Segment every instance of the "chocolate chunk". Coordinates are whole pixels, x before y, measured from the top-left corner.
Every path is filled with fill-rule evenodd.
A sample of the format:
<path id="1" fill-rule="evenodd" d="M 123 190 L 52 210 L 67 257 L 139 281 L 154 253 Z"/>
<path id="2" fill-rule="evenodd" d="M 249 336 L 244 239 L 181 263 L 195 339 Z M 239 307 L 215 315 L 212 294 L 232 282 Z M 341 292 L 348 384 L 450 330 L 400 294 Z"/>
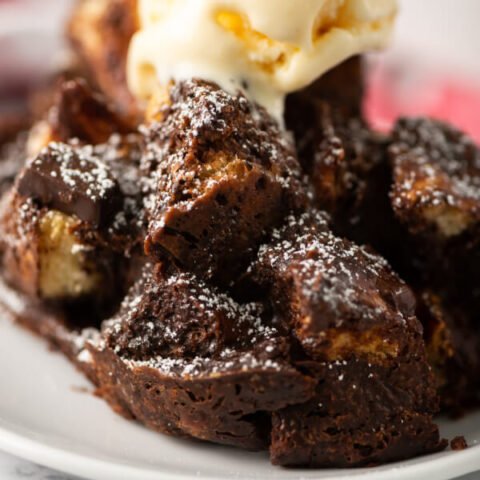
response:
<path id="1" fill-rule="evenodd" d="M 79 219 L 97 226 L 104 226 L 121 207 L 121 196 L 118 184 L 106 164 L 94 155 L 91 147 L 77 148 L 64 144 L 52 143 L 25 167 L 18 180 L 17 187 L 20 195 L 34 199 L 43 205 L 57 210 L 66 214 L 76 215 Z"/>
<path id="2" fill-rule="evenodd" d="M 87 305 L 91 307 L 88 318 L 99 317 L 103 314 L 110 312 L 110 306 L 115 304 L 121 291 L 122 270 L 123 266 L 122 259 L 110 249 L 87 241 L 80 232 L 84 225 L 80 220 L 55 210 L 49 210 L 39 205 L 30 198 L 21 197 L 14 189 L 6 193 L 0 211 L 0 265 L 5 280 L 19 291 L 39 301 L 56 305 L 60 307 Z"/>
<path id="3" fill-rule="evenodd" d="M 468 448 L 468 445 L 464 436 L 457 436 L 451 440 L 450 445 L 452 450 L 459 451 Z"/>

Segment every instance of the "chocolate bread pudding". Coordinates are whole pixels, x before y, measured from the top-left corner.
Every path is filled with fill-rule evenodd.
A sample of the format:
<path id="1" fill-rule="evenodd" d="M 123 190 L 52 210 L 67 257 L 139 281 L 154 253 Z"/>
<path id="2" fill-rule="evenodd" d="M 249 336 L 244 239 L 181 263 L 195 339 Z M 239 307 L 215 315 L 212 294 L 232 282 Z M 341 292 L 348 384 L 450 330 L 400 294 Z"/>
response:
<path id="1" fill-rule="evenodd" d="M 320 468 L 373 466 L 437 452 L 447 447 L 434 420 L 438 413 L 457 414 L 479 404 L 480 338 L 476 328 L 478 294 L 479 152 L 472 140 L 455 128 L 428 118 L 400 119 L 392 132 L 375 133 L 363 116 L 364 66 L 362 54 L 387 44 L 396 13 L 396 1 L 382 0 L 382 9 L 358 0 L 365 8 L 362 16 L 351 0 L 318 2 L 292 9 L 292 0 L 278 1 L 278 25 L 262 17 L 274 7 L 275 0 L 255 4 L 233 0 L 229 8 L 217 0 L 196 4 L 196 15 L 187 17 L 192 39 L 178 34 L 176 29 L 194 0 L 164 4 L 155 0 L 80 0 L 67 27 L 77 65 L 51 83 L 46 104 L 27 118 L 0 122 L 0 256 L 2 301 L 18 321 L 64 353 L 95 384 L 98 393 L 116 412 L 161 433 L 254 450 L 268 450 L 273 465 Z M 15 292 L 18 301 L 10 304 L 8 292 Z"/>
<path id="2" fill-rule="evenodd" d="M 242 271 L 269 230 L 280 223 L 284 212 L 304 208 L 307 202 L 301 169 L 295 154 L 293 142 L 283 135 L 278 126 L 265 110 L 249 102 L 243 95 L 231 96 L 216 85 L 195 80 L 182 83 L 171 88 L 164 106 L 160 106 L 157 115 L 160 119 L 146 128 L 146 148 L 143 165 L 150 191 L 147 209 L 149 224 L 145 247 L 146 254 L 161 260 L 166 252 L 186 269 L 208 279 L 227 283 Z"/>

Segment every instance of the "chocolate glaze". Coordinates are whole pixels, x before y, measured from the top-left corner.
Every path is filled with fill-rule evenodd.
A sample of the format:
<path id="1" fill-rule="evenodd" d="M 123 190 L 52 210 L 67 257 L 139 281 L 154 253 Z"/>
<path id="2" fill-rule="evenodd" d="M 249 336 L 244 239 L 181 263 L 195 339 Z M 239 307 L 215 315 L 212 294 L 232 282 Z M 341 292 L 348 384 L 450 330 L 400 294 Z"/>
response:
<path id="1" fill-rule="evenodd" d="M 118 184 L 105 163 L 95 156 L 92 149 L 88 147 L 78 148 L 64 144 L 51 143 L 38 157 L 29 162 L 19 177 L 17 184 L 18 192 L 23 196 L 34 199 L 43 205 L 67 214 L 76 215 L 79 219 L 97 226 L 104 226 L 121 207 L 121 196 Z"/>
<path id="2" fill-rule="evenodd" d="M 149 230 L 145 245 L 148 254 L 158 259 L 164 258 L 166 252 L 179 264 L 205 278 L 212 278 L 219 283 L 228 283 L 246 266 L 268 229 L 278 224 L 286 212 L 302 208 L 307 202 L 301 171 L 290 138 L 284 135 L 277 124 L 264 109 L 250 102 L 242 94 L 232 95 L 222 90 L 215 84 L 198 80 L 191 80 L 174 85 L 170 91 L 168 104 L 162 106 L 161 120 L 152 124 L 147 131 L 147 149 L 143 160 L 150 196 L 148 200 Z"/>

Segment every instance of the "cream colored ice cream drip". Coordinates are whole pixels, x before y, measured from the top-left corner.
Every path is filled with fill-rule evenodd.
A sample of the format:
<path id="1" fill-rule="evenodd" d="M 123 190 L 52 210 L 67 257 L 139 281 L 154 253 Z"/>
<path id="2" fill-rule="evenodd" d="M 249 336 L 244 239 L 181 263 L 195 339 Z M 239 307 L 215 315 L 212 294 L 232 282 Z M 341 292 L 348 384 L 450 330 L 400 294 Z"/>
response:
<path id="1" fill-rule="evenodd" d="M 166 85 L 171 79 L 180 80 L 196 77 L 214 81 L 228 91 L 243 90 L 248 97 L 264 106 L 277 118 L 282 118 L 285 95 L 308 85 L 327 71 L 352 55 L 383 48 L 389 43 L 397 10 L 397 0 L 138 0 L 140 28 L 131 41 L 128 63 L 128 78 L 130 89 L 138 98 L 147 100 L 160 85 Z"/>

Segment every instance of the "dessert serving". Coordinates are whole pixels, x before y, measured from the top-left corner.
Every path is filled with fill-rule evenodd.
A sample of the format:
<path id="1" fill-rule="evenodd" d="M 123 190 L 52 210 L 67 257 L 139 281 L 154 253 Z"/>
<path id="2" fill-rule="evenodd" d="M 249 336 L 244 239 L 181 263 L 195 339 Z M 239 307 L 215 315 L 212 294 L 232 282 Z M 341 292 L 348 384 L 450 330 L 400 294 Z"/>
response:
<path id="1" fill-rule="evenodd" d="M 98 393 L 116 412 L 161 433 L 254 450 L 268 450 L 273 464 L 291 467 L 356 467 L 377 465 L 441 451 L 448 446 L 434 420 L 438 413 L 457 415 L 479 404 L 480 338 L 476 326 L 480 257 L 480 150 L 468 136 L 452 126 L 430 118 L 401 118 L 387 134 L 374 131 L 363 116 L 364 53 L 388 46 L 398 9 L 395 0 L 78 0 L 66 30 L 72 52 L 70 64 L 47 81 L 33 97 L 29 114 L 0 122 L 0 301 L 13 318 L 63 352 L 95 385 Z"/>

